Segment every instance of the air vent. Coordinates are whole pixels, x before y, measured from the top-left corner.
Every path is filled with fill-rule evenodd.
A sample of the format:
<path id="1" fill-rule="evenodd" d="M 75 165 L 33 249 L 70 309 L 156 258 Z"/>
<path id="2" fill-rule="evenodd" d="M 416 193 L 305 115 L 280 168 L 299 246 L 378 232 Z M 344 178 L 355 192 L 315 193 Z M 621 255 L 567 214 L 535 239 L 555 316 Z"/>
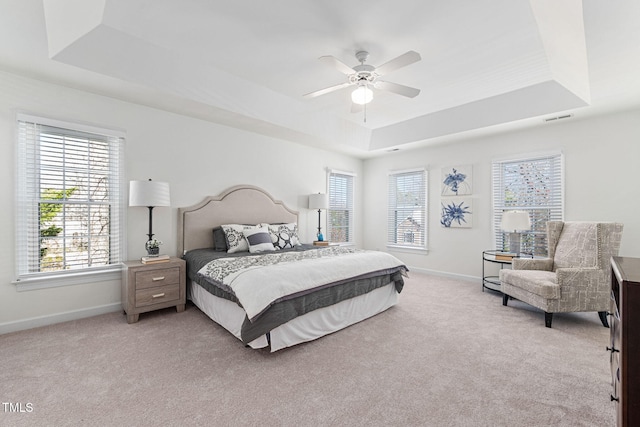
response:
<path id="1" fill-rule="evenodd" d="M 546 122 L 550 122 L 573 117 L 573 114 L 564 114 L 566 115 L 562 115 L 554 117 L 547 118 L 543 119 L 545 123 Z"/>

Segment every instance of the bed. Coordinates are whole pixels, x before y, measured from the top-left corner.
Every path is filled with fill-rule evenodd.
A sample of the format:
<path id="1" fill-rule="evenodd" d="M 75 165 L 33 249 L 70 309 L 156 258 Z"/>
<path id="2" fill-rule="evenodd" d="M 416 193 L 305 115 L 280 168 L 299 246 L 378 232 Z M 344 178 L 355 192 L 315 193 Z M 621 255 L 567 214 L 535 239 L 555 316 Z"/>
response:
<path id="1" fill-rule="evenodd" d="M 187 297 L 205 314 L 251 348 L 269 348 L 271 352 L 316 339 L 383 312 L 397 303 L 408 269 L 398 259 L 386 253 L 338 246 L 319 247 L 300 242 L 297 233 L 299 215 L 259 187 L 243 185 L 233 187 L 216 196 L 210 196 L 195 205 L 179 209 L 178 240 L 179 251 L 187 262 Z"/>

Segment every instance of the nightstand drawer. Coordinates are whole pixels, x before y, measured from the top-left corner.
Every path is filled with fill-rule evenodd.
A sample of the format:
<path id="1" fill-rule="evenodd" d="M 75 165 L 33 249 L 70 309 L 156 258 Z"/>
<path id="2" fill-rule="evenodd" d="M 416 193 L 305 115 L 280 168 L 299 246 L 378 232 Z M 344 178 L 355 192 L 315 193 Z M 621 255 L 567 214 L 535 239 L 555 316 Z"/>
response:
<path id="1" fill-rule="evenodd" d="M 180 299 L 180 287 L 179 283 L 174 284 L 143 289 L 141 290 L 136 290 L 136 307 L 142 307 Z"/>
<path id="2" fill-rule="evenodd" d="M 156 269 L 148 271 L 142 271 L 136 272 L 135 278 L 136 290 L 155 287 L 172 284 L 176 284 L 180 282 L 180 267 L 174 267 L 172 268 Z"/>

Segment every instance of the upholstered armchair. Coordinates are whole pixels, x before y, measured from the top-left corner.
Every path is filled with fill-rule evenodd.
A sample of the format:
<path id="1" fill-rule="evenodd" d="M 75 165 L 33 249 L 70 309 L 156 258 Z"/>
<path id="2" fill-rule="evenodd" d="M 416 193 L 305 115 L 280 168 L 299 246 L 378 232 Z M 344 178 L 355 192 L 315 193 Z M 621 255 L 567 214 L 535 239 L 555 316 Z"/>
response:
<path id="1" fill-rule="evenodd" d="M 500 271 L 501 289 L 503 293 L 503 305 L 507 306 L 510 296 L 545 311 L 545 327 L 551 327 L 553 313 L 594 311 L 598 312 L 603 326 L 608 327 L 606 314 L 610 306 L 610 295 L 611 277 L 610 258 L 618 254 L 624 225 L 617 223 L 548 221 L 547 226 L 548 258 L 514 258 L 511 270 L 505 269 Z"/>

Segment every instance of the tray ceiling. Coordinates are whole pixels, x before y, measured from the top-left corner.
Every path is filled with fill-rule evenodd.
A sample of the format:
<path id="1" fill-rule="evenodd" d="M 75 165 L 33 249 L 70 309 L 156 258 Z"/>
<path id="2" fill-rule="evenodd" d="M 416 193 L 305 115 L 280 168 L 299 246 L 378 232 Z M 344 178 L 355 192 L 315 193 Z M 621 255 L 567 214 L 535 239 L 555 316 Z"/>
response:
<path id="1" fill-rule="evenodd" d="M 640 1 L 624 0 L 614 2 L 563 0 L 394 1 L 326 1 L 300 0 L 225 2 L 151 0 L 0 0 L 0 67 L 48 80 L 280 138 L 366 157 L 394 149 L 443 141 L 473 132 L 489 132 L 517 126 L 543 125 L 543 117 L 569 113 L 586 116 L 609 109 L 624 108 L 640 103 L 640 25 Z M 328 54 L 353 67 L 358 64 L 354 55 L 359 49 L 370 52 L 368 64 L 379 65 L 411 49 L 420 53 L 423 60 L 388 74 L 384 79 L 421 89 L 419 96 L 412 98 L 376 91 L 365 112 L 351 113 L 350 88 L 311 99 L 302 99 L 303 94 L 344 82 L 345 76 L 317 59 Z"/>

